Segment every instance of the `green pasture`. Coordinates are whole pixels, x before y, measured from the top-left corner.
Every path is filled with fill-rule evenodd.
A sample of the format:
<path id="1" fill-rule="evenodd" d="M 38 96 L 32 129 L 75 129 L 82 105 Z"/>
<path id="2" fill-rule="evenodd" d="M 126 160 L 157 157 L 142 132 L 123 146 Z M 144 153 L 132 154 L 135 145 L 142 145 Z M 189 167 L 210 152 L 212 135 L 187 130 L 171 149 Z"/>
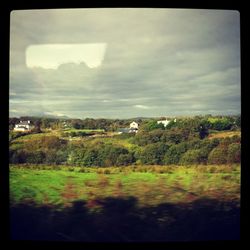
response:
<path id="1" fill-rule="evenodd" d="M 10 165 L 10 200 L 12 204 L 29 201 L 39 204 L 64 205 L 76 200 L 83 200 L 87 201 L 110 197 L 126 197 L 133 196 L 137 198 L 141 206 L 152 206 L 167 202 L 177 203 L 182 202 L 189 202 L 201 198 L 213 198 L 221 200 L 240 200 L 240 166 L 238 165 L 231 167 L 225 166 L 223 171 L 219 173 L 210 169 L 216 169 L 216 166 L 209 166 L 201 171 L 202 166 L 193 166 L 183 167 L 173 166 L 169 168 L 165 165 L 165 173 L 158 173 L 158 168 L 154 166 L 147 168 L 144 173 L 144 166 L 137 167 L 111 168 L 91 168 L 69 167 L 59 167 L 51 170 L 51 166 L 36 166 Z"/>

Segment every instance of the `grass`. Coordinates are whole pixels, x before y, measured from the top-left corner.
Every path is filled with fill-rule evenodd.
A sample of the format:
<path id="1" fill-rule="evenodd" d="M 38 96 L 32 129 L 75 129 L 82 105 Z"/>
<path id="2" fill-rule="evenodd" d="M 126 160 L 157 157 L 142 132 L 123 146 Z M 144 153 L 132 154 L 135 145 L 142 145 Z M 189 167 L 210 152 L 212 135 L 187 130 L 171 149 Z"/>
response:
<path id="1" fill-rule="evenodd" d="M 150 172 L 139 172 L 146 166 L 136 167 L 131 166 L 122 168 L 91 168 L 61 167 L 59 171 L 50 169 L 52 166 L 39 166 L 40 170 L 33 166 L 26 167 L 18 165 L 10 165 L 10 192 L 11 202 L 14 204 L 31 200 L 38 204 L 49 203 L 55 205 L 64 205 L 77 200 L 83 200 L 87 201 L 97 199 L 111 197 L 128 197 L 132 196 L 138 199 L 139 205 L 143 206 L 156 205 L 166 202 L 176 203 L 179 202 L 188 202 L 200 198 L 208 197 L 223 200 L 240 200 L 240 166 L 192 166 L 187 167 L 181 166 L 165 166 L 165 173 L 157 173 L 158 170 L 156 166 L 151 166 L 147 167 Z M 213 167 L 217 169 L 221 167 L 224 172 L 208 172 Z"/>
<path id="2" fill-rule="evenodd" d="M 231 137 L 236 135 L 237 136 L 241 136 L 241 131 L 218 131 L 214 130 L 216 131 L 209 131 L 210 133 L 208 137 L 209 139 L 218 138 L 222 138 Z"/>
<path id="3" fill-rule="evenodd" d="M 38 165 L 23 165 L 10 165 L 10 198 L 11 238 L 15 240 L 41 240 L 99 242 L 110 242 L 114 241 L 123 242 L 147 242 L 222 240 L 238 240 L 240 236 L 239 224 L 240 218 L 240 165 L 201 166 L 131 166 L 120 168 L 114 167 L 104 168 Z M 159 169 L 164 170 L 159 173 Z"/>
<path id="4" fill-rule="evenodd" d="M 95 138 L 91 140 L 91 143 L 96 144 L 94 143 L 102 142 L 106 144 L 111 144 L 119 146 L 122 146 L 128 149 L 130 149 L 138 146 L 134 144 L 133 145 L 130 141 L 130 138 L 125 139 L 121 139 L 117 137 L 113 136 L 115 137 L 98 138 Z"/>
<path id="5" fill-rule="evenodd" d="M 105 132 L 105 130 L 103 129 L 76 129 L 66 128 L 61 131 L 74 132 L 87 132 L 85 133 L 92 132 Z"/>
<path id="6" fill-rule="evenodd" d="M 50 136 L 54 133 L 50 132 L 44 132 L 46 133 L 42 133 L 30 134 L 19 137 L 13 140 L 13 142 L 20 142 L 34 140 L 42 138 L 46 136 Z"/>

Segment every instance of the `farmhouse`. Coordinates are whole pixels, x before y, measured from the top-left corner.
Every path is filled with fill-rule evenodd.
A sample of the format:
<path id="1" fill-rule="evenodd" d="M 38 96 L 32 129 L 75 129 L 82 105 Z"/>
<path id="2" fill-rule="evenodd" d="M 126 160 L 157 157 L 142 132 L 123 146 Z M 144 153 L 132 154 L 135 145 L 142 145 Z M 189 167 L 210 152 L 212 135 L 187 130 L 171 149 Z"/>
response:
<path id="1" fill-rule="evenodd" d="M 134 122 L 130 123 L 130 127 L 128 128 L 124 128 L 118 129 L 118 132 L 119 134 L 124 133 L 137 133 L 138 131 L 139 126 L 138 123 L 137 123 L 133 121 Z"/>
<path id="2" fill-rule="evenodd" d="M 17 123 L 14 128 L 14 131 L 24 131 L 22 132 L 26 131 L 30 131 L 33 127 L 34 129 L 34 127 L 29 120 L 27 121 L 20 121 L 18 125 Z"/>
<path id="3" fill-rule="evenodd" d="M 137 123 L 133 121 L 134 122 L 130 123 L 130 129 L 134 129 L 138 130 L 139 126 L 138 123 Z"/>

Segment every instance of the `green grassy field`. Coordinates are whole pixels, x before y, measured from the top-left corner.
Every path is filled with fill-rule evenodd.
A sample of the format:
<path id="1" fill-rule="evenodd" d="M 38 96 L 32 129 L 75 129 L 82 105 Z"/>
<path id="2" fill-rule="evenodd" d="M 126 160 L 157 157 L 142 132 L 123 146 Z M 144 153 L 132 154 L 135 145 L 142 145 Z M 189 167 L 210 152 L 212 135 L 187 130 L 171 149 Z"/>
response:
<path id="1" fill-rule="evenodd" d="M 42 204 L 65 205 L 77 200 L 83 200 L 88 202 L 108 197 L 126 197 L 133 196 L 137 198 L 141 206 L 157 205 L 166 202 L 176 203 L 183 202 L 188 202 L 202 198 L 215 198 L 221 200 L 240 200 L 240 166 L 235 166 L 231 167 L 227 166 L 221 167 L 220 173 L 216 173 L 216 166 L 176 167 L 172 166 L 169 171 L 169 167 L 165 166 L 165 173 L 157 173 L 159 169 L 157 166 L 145 167 L 140 167 L 136 170 L 131 167 L 119 168 L 89 168 L 63 167 L 59 170 L 50 170 L 51 166 L 35 169 L 31 167 L 28 169 L 19 165 L 10 165 L 10 196 L 12 204 L 28 201 L 33 201 L 38 204 Z M 164 166 L 160 168 L 164 169 Z"/>
<path id="2" fill-rule="evenodd" d="M 54 240 L 58 241 L 111 242 L 179 241 L 226 240 L 239 239 L 240 193 L 240 165 L 208 166 L 139 166 L 99 168 L 86 168 L 61 166 L 25 165 L 10 165 L 11 239 L 24 240 Z"/>
<path id="3" fill-rule="evenodd" d="M 103 129 L 78 129 L 66 128 L 61 131 L 74 132 L 105 132 L 105 130 Z"/>

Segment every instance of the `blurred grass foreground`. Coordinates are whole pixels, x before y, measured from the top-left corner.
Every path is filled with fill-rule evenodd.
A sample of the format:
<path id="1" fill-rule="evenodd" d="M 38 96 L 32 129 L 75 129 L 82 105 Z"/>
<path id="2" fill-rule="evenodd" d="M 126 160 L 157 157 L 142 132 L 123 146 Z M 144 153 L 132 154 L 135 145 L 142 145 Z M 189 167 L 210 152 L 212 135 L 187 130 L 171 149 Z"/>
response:
<path id="1" fill-rule="evenodd" d="M 240 193 L 240 165 L 230 165 L 220 166 L 218 172 L 216 165 L 198 166 L 146 166 L 130 166 L 122 168 L 83 168 L 59 166 L 53 170 L 53 166 L 31 165 L 10 165 L 11 232 L 12 240 L 49 240 L 60 241 L 107 242 L 174 241 L 219 240 L 234 240 L 239 239 Z"/>

